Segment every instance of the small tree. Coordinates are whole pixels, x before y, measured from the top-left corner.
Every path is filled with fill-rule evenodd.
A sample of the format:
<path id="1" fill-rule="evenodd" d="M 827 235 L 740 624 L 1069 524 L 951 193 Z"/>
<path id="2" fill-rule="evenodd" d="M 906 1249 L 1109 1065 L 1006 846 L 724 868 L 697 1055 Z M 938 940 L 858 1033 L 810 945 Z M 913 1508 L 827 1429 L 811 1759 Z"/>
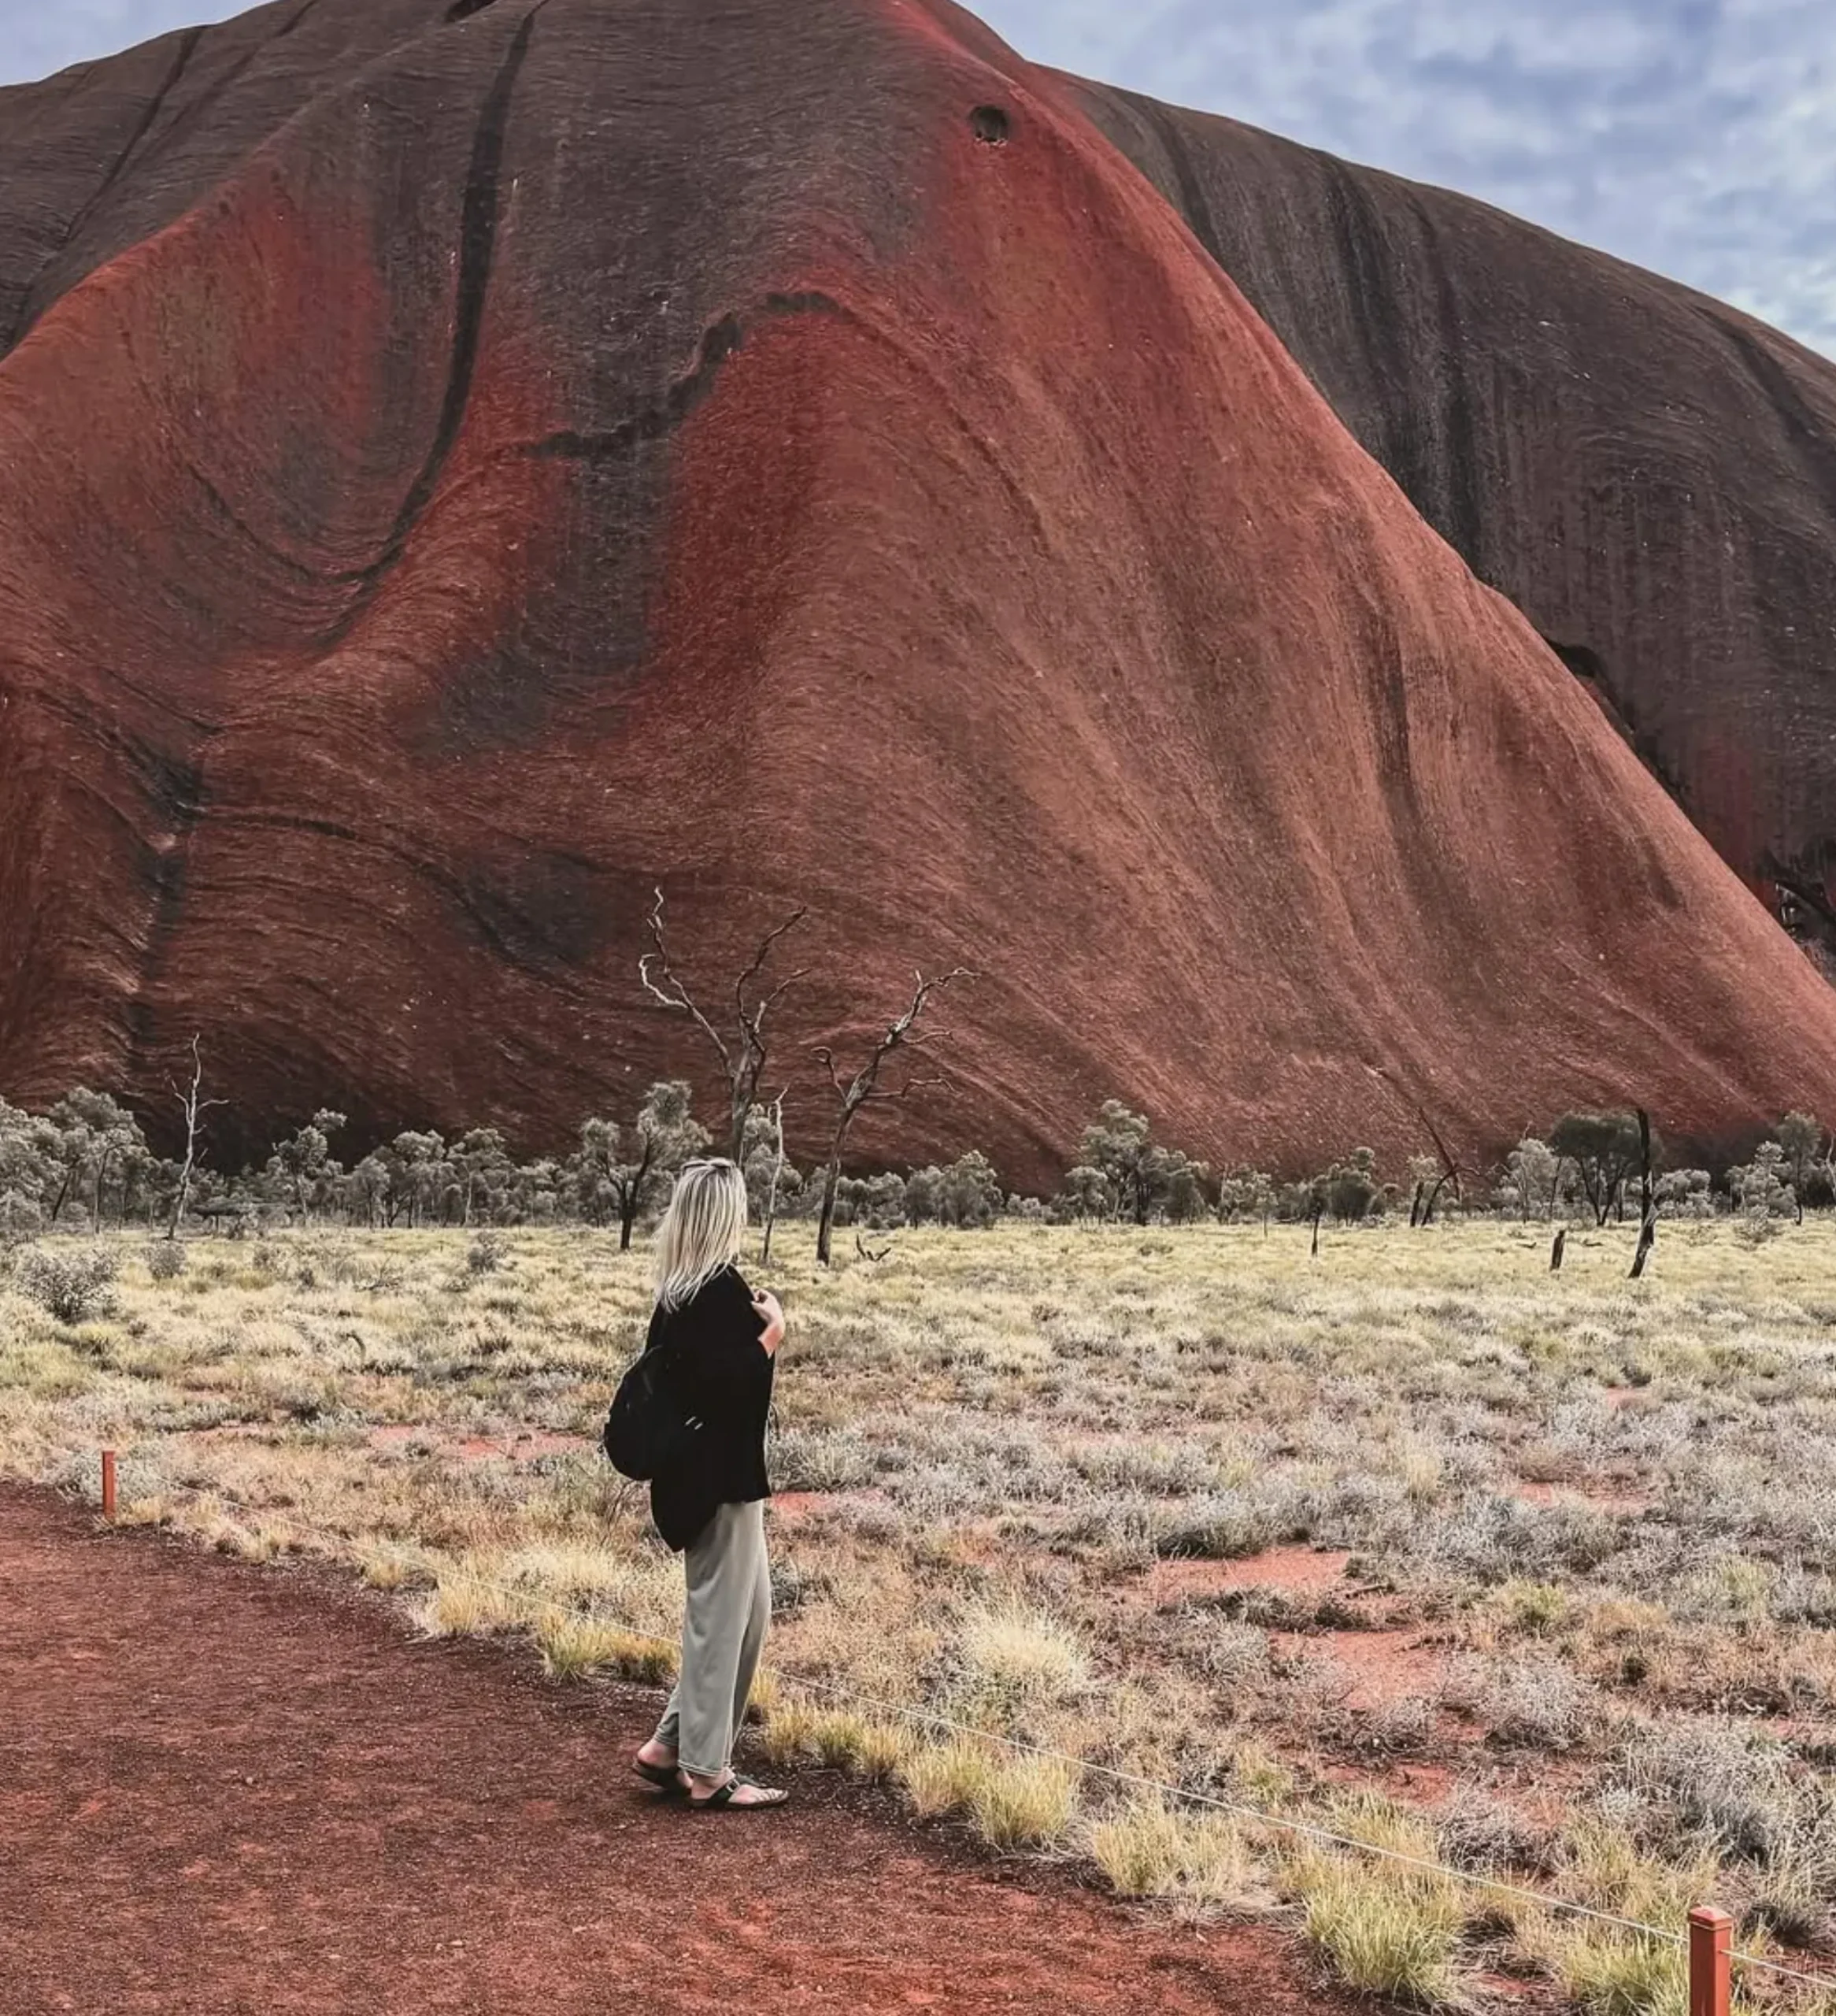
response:
<path id="1" fill-rule="evenodd" d="M 1207 1165 L 1192 1161 L 1179 1151 L 1165 1151 L 1160 1175 L 1159 1209 L 1168 1223 L 1186 1225 L 1211 1216 L 1212 1206 L 1208 1191 L 1212 1174 Z"/>
<path id="2" fill-rule="evenodd" d="M 1702 1218 L 1713 1216 L 1712 1180 L 1707 1169 L 1679 1169 L 1668 1172 L 1657 1179 L 1653 1191 L 1655 1208 L 1663 1215 L 1675 1218 Z"/>
<path id="3" fill-rule="evenodd" d="M 784 1140 L 783 1111 L 786 1094 L 781 1092 L 765 1108 L 755 1107 L 749 1117 L 742 1162 L 753 1217 L 763 1226 L 760 1265 L 768 1265 L 775 1224 L 781 1204 L 801 1188 L 801 1176 L 788 1162 Z"/>
<path id="4" fill-rule="evenodd" d="M 1220 1215 L 1226 1222 L 1260 1219 L 1266 1235 L 1269 1216 L 1277 1200 L 1277 1185 L 1267 1173 L 1242 1167 L 1226 1177 L 1220 1185 L 1219 1200 Z"/>
<path id="5" fill-rule="evenodd" d="M 408 1210 L 410 1228 L 418 1228 L 429 1206 L 437 1206 L 444 1195 L 448 1166 L 445 1140 L 438 1132 L 404 1131 L 377 1154 L 389 1173 L 388 1221 L 392 1225 L 402 1209 Z"/>
<path id="6" fill-rule="evenodd" d="M 1803 1113 L 1792 1113 L 1782 1120 L 1775 1131 L 1775 1138 L 1781 1148 L 1786 1179 L 1790 1184 L 1794 1197 L 1797 1220 L 1801 1224 L 1806 1198 L 1814 1172 L 1823 1158 L 1824 1130 L 1819 1121 Z"/>
<path id="7" fill-rule="evenodd" d="M 1119 1201 L 1109 1177 L 1102 1169 L 1082 1163 L 1068 1172 L 1052 1209 L 1054 1216 L 1080 1222 L 1105 1221 L 1116 1214 Z"/>
<path id="8" fill-rule="evenodd" d="M 919 1051 L 933 1046 L 938 1033 L 918 1027 L 932 994 L 939 988 L 975 978 L 968 969 L 957 969 L 930 981 L 919 971 L 912 1002 L 875 1042 L 870 1054 L 850 1080 L 844 1082 L 829 1046 L 815 1046 L 813 1054 L 826 1070 L 838 1102 L 819 1220 L 817 1256 L 820 1265 L 830 1266 L 833 1221 L 847 1135 L 857 1114 L 868 1104 L 905 1099 L 917 1091 L 948 1082 L 940 1072 L 925 1077 L 908 1074 L 897 1086 L 882 1085 L 882 1076 L 890 1061 L 902 1051 Z"/>
<path id="9" fill-rule="evenodd" d="M 837 1187 L 835 1224 L 879 1230 L 896 1228 L 906 1222 L 907 1184 L 895 1172 L 884 1172 L 870 1177 L 842 1177 Z"/>
<path id="10" fill-rule="evenodd" d="M 1552 1131 L 1549 1144 L 1557 1156 L 1574 1164 L 1582 1191 L 1594 1214 L 1597 1225 L 1604 1226 L 1616 1209 L 1623 1217 L 1624 1188 L 1628 1180 L 1642 1166 L 1645 1152 L 1638 1115 L 1631 1112 L 1575 1112 L 1564 1116 Z"/>
<path id="11" fill-rule="evenodd" d="M 346 1125 L 345 1115 L 328 1109 L 317 1111 L 310 1121 L 278 1144 L 267 1166 L 267 1173 L 276 1187 L 288 1192 L 302 1221 L 309 1221 L 321 1183 L 341 1173 L 329 1157 L 330 1138 Z"/>
<path id="12" fill-rule="evenodd" d="M 36 1229 L 43 1221 L 44 1205 L 56 1188 L 58 1163 L 56 1132 L 48 1122 L 0 1100 L 0 1238 Z"/>
<path id="13" fill-rule="evenodd" d="M 1204 1165 L 1194 1162 L 1183 1153 L 1154 1142 L 1149 1121 L 1119 1100 L 1105 1101 L 1096 1121 L 1086 1128 L 1079 1148 L 1079 1166 L 1100 1170 L 1114 1199 L 1116 1214 L 1128 1215 L 1137 1225 L 1145 1226 L 1154 1215 L 1191 1217 L 1207 1209 L 1202 1195 L 1210 1174 Z"/>
<path id="14" fill-rule="evenodd" d="M 629 1251 L 638 1217 L 660 1198 L 683 1164 L 708 1147 L 709 1134 L 692 1117 L 690 1088 L 685 1080 L 666 1080 L 652 1084 L 631 1127 L 623 1138 L 615 1122 L 590 1118 L 581 1125 L 581 1148 L 573 1163 L 576 1192 L 595 1223 L 616 1215 L 620 1228 L 620 1251 Z"/>
<path id="15" fill-rule="evenodd" d="M 453 1147 L 452 1158 L 461 1195 L 461 1224 L 469 1228 L 479 1210 L 494 1214 L 498 1199 L 516 1180 L 516 1168 L 502 1132 L 494 1128 L 469 1129 Z"/>
<path id="16" fill-rule="evenodd" d="M 1315 1184 L 1318 1203 L 1340 1224 L 1363 1222 L 1381 1203 L 1385 1192 L 1376 1172 L 1375 1151 L 1368 1147 L 1357 1147 L 1341 1162 L 1334 1163 Z"/>
<path id="17" fill-rule="evenodd" d="M 778 940 L 799 924 L 808 914 L 802 907 L 766 934 L 734 986 L 731 1010 L 736 1033 L 731 1042 L 696 1002 L 673 969 L 664 932 L 663 892 L 659 887 L 647 922 L 653 949 L 639 961 L 639 976 L 649 994 L 669 1011 L 687 1015 L 709 1041 L 719 1059 L 730 1091 L 728 1155 L 743 1167 L 747 1121 L 757 1099 L 758 1085 L 768 1056 L 766 1023 L 770 1012 L 786 991 L 805 976 L 807 968 L 793 973 L 760 999 L 749 1001 L 749 994 L 760 980 Z"/>
<path id="18" fill-rule="evenodd" d="M 531 1223 L 548 1223 L 556 1217 L 564 1180 L 561 1166 L 551 1158 L 543 1158 L 516 1169 L 509 1177 L 504 1193 L 506 1206 L 519 1218 Z"/>
<path id="19" fill-rule="evenodd" d="M 381 1155 L 373 1153 L 363 1158 L 347 1174 L 342 1184 L 347 1213 L 353 1216 L 361 1210 L 365 1225 L 376 1225 L 384 1211 L 391 1187 L 391 1175 L 388 1166 Z"/>
<path id="20" fill-rule="evenodd" d="M 1005 1206 L 1005 1194 L 997 1172 L 985 1154 L 972 1150 L 951 1165 L 916 1171 L 905 1186 L 906 1216 L 913 1225 L 932 1221 L 958 1229 L 986 1228 L 1001 1216 Z"/>
<path id="21" fill-rule="evenodd" d="M 90 1194 L 92 1230 L 101 1231 L 105 1184 L 130 1151 L 146 1148 L 139 1122 L 110 1095 L 80 1087 L 57 1102 L 50 1115 L 56 1156 L 61 1166 L 61 1177 L 50 1216 L 54 1225 L 72 1191 L 87 1187 Z"/>
<path id="22" fill-rule="evenodd" d="M 1750 1164 L 1729 1170 L 1728 1185 L 1743 1216 L 1749 1220 L 1764 1221 L 1794 1214 L 1797 1199 L 1791 1184 L 1786 1180 L 1789 1166 L 1785 1148 L 1775 1140 L 1760 1143 Z"/>
<path id="23" fill-rule="evenodd" d="M 1563 1163 L 1549 1145 L 1534 1136 L 1526 1136 L 1507 1158 L 1506 1195 L 1526 1222 L 1534 1216 L 1553 1217 L 1559 1198 Z"/>

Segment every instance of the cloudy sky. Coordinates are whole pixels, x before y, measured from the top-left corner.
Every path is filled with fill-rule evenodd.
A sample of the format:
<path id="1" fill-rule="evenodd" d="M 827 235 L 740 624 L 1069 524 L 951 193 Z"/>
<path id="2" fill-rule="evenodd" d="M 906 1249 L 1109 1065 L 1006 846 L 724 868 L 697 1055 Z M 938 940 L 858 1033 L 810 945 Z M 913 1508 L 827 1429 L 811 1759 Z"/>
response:
<path id="1" fill-rule="evenodd" d="M 1728 299 L 1836 356 L 1836 6 L 1832 0 L 982 0 L 977 11 L 1025 54 L 1184 104 L 1216 109 L 1353 158 L 1464 191 Z M 239 10 L 210 0 L 0 0 L 0 79 L 31 77 L 183 24 Z"/>

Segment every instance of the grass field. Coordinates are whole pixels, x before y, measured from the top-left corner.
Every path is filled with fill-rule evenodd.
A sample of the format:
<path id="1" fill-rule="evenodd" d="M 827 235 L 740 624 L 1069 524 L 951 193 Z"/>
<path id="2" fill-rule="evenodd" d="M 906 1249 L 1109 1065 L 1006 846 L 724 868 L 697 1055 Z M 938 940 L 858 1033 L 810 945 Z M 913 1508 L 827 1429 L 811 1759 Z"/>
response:
<path id="1" fill-rule="evenodd" d="M 1755 1245 L 1724 1224 L 1666 1225 L 1647 1281 L 1627 1283 L 1631 1230 L 1571 1231 L 1564 1272 L 1550 1274 L 1545 1228 L 1491 1223 L 1327 1234 L 1316 1261 L 1296 1228 L 910 1233 L 882 1261 L 816 1271 L 798 1229 L 768 1273 L 790 1317 L 775 1435 L 775 1628 L 764 1742 L 897 1783 L 920 1814 L 957 1815 L 995 1847 L 1079 1858 L 1119 1889 L 1185 1910 L 1287 1914 L 1353 1984 L 1434 2003 L 1560 1996 L 1602 2016 L 1682 2008 L 1681 1953 L 1513 1894 L 1330 1846 L 1193 1799 L 1194 1794 L 1668 1927 L 1698 1900 L 1735 1910 L 1743 1948 L 1816 1970 L 1836 1905 L 1836 1226 L 1812 1223 Z M 143 1242 L 124 1242 L 112 1313 L 65 1326 L 0 1279 L 0 1467 L 94 1492 L 97 1448 L 120 1447 L 126 1512 L 259 1558 L 335 1547 L 431 1632 L 520 1632 L 557 1679 L 668 1673 L 680 1573 L 590 1441 L 648 1310 L 643 1259 L 590 1232 L 509 1232 L 476 1255 L 470 1235 L 326 1232 L 191 1244 L 183 1273 L 156 1282 Z M 1755 1972 L 1743 1992 L 1757 2005 L 1789 1992 Z"/>

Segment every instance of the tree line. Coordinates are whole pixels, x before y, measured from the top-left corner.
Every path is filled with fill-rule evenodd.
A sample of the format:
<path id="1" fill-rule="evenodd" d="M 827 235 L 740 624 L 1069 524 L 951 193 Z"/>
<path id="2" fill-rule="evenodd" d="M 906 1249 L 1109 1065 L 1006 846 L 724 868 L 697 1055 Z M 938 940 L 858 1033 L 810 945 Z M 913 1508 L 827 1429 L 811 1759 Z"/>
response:
<path id="1" fill-rule="evenodd" d="M 819 1260 L 827 1264 L 837 1225 L 881 1232 L 899 1225 L 986 1226 L 1001 1218 L 1143 1225 L 1254 1219 L 1309 1221 L 1316 1251 L 1322 1221 L 1353 1225 L 1406 1208 L 1412 1227 L 1450 1210 L 1512 1212 L 1524 1218 L 1624 1217 L 1636 1180 L 1642 1268 L 1660 1217 L 1734 1209 L 1760 1224 L 1836 1203 L 1832 1143 L 1816 1120 L 1788 1114 L 1746 1165 L 1721 1172 L 1666 1167 L 1663 1146 L 1643 1112 L 1569 1113 L 1482 1175 L 1463 1169 L 1426 1114 L 1417 1114 L 1432 1151 L 1410 1158 L 1401 1181 L 1384 1180 L 1372 1149 L 1357 1147 L 1311 1177 L 1282 1180 L 1246 1164 L 1222 1172 L 1157 1138 L 1149 1117 L 1111 1099 L 1086 1128 L 1059 1188 L 1049 1198 L 1009 1193 L 986 1154 L 972 1150 L 949 1164 L 867 1176 L 847 1173 L 851 1128 L 864 1110 L 949 1087 L 946 1033 L 927 1018 L 939 994 L 977 979 L 965 968 L 915 976 L 912 994 L 851 1060 L 825 1043 L 801 1045 L 827 1106 L 825 1157 L 814 1170 L 798 1169 L 785 1151 L 785 1089 L 770 1095 L 779 1006 L 809 971 L 772 977 L 779 949 L 808 916 L 800 907 L 764 932 L 729 990 L 691 987 L 674 955 L 661 888 L 650 908 L 636 978 L 646 998 L 690 1025 L 720 1072 L 725 1106 L 718 1136 L 697 1117 L 686 1079 L 653 1083 L 632 1114 L 583 1118 L 570 1153 L 522 1162 L 497 1127 L 405 1132 L 345 1162 L 346 1115 L 326 1108 L 279 1140 L 264 1164 L 230 1174 L 212 1168 L 202 1146 L 208 1114 L 224 1102 L 207 1095 L 205 1061 L 194 1038 L 189 1081 L 169 1083 L 185 1143 L 180 1158 L 153 1153 L 137 1116 L 106 1093 L 80 1087 L 39 1114 L 0 1102 L 0 1241 L 75 1225 L 162 1224 L 169 1243 L 188 1222 L 234 1232 L 278 1218 L 384 1228 L 572 1222 L 618 1230 L 622 1247 L 661 1206 L 684 1162 L 716 1147 L 742 1166 L 768 1253 L 779 1218 L 813 1217 Z"/>
<path id="2" fill-rule="evenodd" d="M 1462 1170 L 1442 1152 L 1416 1157 L 1387 1181 L 1369 1147 L 1354 1148 L 1311 1177 L 1282 1179 L 1245 1164 L 1221 1172 L 1157 1139 L 1149 1117 L 1113 1099 L 1087 1125 L 1057 1190 L 1046 1197 L 1010 1192 L 986 1154 L 972 1150 L 949 1163 L 864 1175 L 798 1166 L 785 1151 L 782 1099 L 748 1102 L 719 1145 L 743 1167 L 756 1219 L 767 1228 L 784 1219 L 879 1233 L 905 1226 L 986 1227 L 1001 1221 L 1175 1225 L 1213 1221 L 1354 1225 L 1394 1214 L 1420 1225 L 1450 1211 L 1562 1222 L 1738 1215 L 1775 1222 L 1836 1206 L 1830 1136 L 1808 1115 L 1786 1115 L 1744 1164 L 1719 1172 L 1668 1166 L 1661 1140 L 1632 1113 L 1569 1114 L 1480 1175 Z M 716 1146 L 685 1080 L 653 1083 L 627 1117 L 588 1116 L 568 1154 L 520 1160 L 499 1129 L 410 1130 L 348 1160 L 340 1156 L 346 1117 L 327 1109 L 284 1137 L 261 1164 L 230 1173 L 211 1168 L 191 1135 L 183 1158 L 155 1154 L 136 1116 L 108 1094 L 79 1088 L 39 1114 L 0 1101 L 0 1237 L 16 1240 L 49 1231 L 136 1225 L 176 1233 L 183 1225 L 230 1232 L 278 1222 L 411 1228 L 572 1223 L 616 1232 L 624 1247 L 662 1207 L 683 1164 Z"/>

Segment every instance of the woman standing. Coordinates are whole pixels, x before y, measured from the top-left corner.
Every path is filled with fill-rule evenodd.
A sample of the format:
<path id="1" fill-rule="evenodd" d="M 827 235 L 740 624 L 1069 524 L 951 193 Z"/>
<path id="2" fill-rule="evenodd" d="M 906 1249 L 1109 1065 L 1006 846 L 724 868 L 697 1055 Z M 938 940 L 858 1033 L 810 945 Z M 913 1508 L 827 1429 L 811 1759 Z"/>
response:
<path id="1" fill-rule="evenodd" d="M 665 1543 L 685 1555 L 687 1589 L 680 1677 L 655 1734 L 636 1755 L 639 1774 L 701 1810 L 752 1810 L 782 1805 L 788 1795 L 735 1774 L 731 1762 L 770 1620 L 771 1589 L 764 1527 L 764 1502 L 772 1494 L 764 1460 L 765 1431 L 785 1317 L 774 1296 L 752 1292 L 736 1266 L 748 1218 L 744 1173 L 730 1160 L 691 1162 L 683 1169 L 656 1239 L 656 1298 L 647 1342 L 661 1351 L 659 1381 L 685 1420 L 700 1423 L 685 1458 L 651 1484 L 652 1515 Z"/>

